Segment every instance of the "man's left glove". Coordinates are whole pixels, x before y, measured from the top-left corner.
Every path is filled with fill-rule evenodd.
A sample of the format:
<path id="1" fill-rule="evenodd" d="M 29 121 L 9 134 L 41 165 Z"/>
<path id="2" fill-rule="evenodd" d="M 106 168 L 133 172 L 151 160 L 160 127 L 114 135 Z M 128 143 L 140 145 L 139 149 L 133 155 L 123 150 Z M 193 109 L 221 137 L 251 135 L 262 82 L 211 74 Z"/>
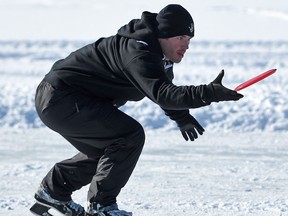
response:
<path id="1" fill-rule="evenodd" d="M 177 122 L 178 126 L 179 127 L 183 137 L 187 142 L 190 138 L 190 140 L 193 141 L 198 138 L 198 135 L 199 134 L 202 135 L 204 131 L 204 129 L 193 116 L 189 115 L 188 117 L 181 121 L 179 121 Z M 198 132 L 198 134 L 196 133 Z"/>

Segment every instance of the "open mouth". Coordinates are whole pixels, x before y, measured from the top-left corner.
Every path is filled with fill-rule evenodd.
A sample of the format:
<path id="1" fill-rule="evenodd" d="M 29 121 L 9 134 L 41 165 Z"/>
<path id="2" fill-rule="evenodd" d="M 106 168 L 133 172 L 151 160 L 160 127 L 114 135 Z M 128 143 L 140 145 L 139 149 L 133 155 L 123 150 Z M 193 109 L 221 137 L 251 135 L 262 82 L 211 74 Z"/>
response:
<path id="1" fill-rule="evenodd" d="M 184 57 L 185 52 L 181 51 L 178 51 L 177 54 L 178 55 L 182 58 Z"/>

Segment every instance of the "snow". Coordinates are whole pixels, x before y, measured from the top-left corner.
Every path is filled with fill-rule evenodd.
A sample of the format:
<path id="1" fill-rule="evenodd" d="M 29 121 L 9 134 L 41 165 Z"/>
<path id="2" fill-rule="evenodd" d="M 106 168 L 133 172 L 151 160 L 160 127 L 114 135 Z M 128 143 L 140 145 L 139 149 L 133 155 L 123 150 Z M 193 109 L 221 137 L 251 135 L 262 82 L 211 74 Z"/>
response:
<path id="1" fill-rule="evenodd" d="M 166 117 L 161 109 L 147 99 L 137 103 L 129 103 L 121 109 L 137 119 L 146 129 L 146 144 L 137 166 L 128 183 L 118 198 L 119 207 L 133 212 L 135 216 L 157 215 L 173 216 L 177 215 L 226 216 L 288 216 L 288 148 L 287 144 L 288 120 L 288 82 L 287 78 L 288 60 L 288 17 L 288 4 L 279 0 L 243 0 L 239 2 L 225 0 L 213 1 L 186 0 L 178 1 L 192 13 L 196 26 L 196 37 L 191 41 L 190 48 L 182 62 L 174 67 L 175 83 L 181 85 L 210 83 L 221 70 L 225 69 L 223 85 L 232 88 L 258 74 L 276 67 L 278 72 L 261 82 L 241 91 L 245 98 L 237 102 L 215 103 L 209 106 L 190 111 L 207 131 L 194 142 L 185 142 L 175 124 Z M 100 3 L 90 0 L 80 2 L 75 0 L 64 1 L 48 0 L 43 1 L 29 0 L 21 0 L 10 1 L 0 0 L 0 85 L 0 215 L 7 216 L 30 215 L 29 208 L 34 202 L 33 195 L 42 179 L 54 163 L 73 156 L 77 151 L 57 134 L 46 128 L 39 119 L 34 108 L 34 95 L 36 87 L 55 61 L 66 56 L 72 51 L 95 40 L 100 36 L 114 34 L 118 28 L 132 18 L 139 17 L 143 10 L 156 12 L 172 1 L 151 1 L 133 2 L 126 0 L 116 3 L 108 0 Z M 87 186 L 72 195 L 76 201 L 84 205 L 86 201 Z"/>
<path id="2" fill-rule="evenodd" d="M 236 1 L 226 0 L 180 0 L 176 1 L 166 0 L 154 0 L 136 1 L 124 0 L 117 2 L 110 0 L 102 1 L 86 0 L 83 2 L 76 0 L 15 0 L 11 1 L 7 0 L 0 0 L 0 26 L 6 30 L 1 32 L 0 39 L 50 39 L 65 39 L 68 37 L 71 39 L 90 40 L 101 36 L 114 34 L 119 27 L 131 20 L 131 18 L 139 18 L 143 10 L 147 10 L 153 12 L 159 12 L 162 7 L 170 3 L 180 3 L 191 12 L 195 23 L 196 35 L 198 39 L 205 40 L 229 40 L 233 39 L 242 40 L 267 40 L 271 39 L 286 40 L 288 36 L 287 28 L 288 4 L 282 0 L 247 0 Z"/>
<path id="3" fill-rule="evenodd" d="M 130 180 L 118 198 L 120 207 L 134 212 L 134 215 L 163 215 L 167 216 L 184 215 L 212 215 L 227 216 L 231 215 L 264 216 L 276 215 L 281 216 L 287 215 L 288 211 L 287 189 L 288 169 L 288 147 L 283 143 L 287 138 L 287 133 L 279 132 L 268 132 L 264 134 L 256 132 L 236 133 L 231 132 L 223 133 L 207 133 L 193 143 L 183 141 L 178 131 L 165 131 L 159 130 L 148 130 L 146 146 L 135 170 Z M 55 162 L 61 160 L 64 154 L 67 158 L 74 155 L 76 151 L 55 133 L 45 128 L 29 130 L 17 130 L 7 129 L 1 130 L 1 162 L 0 179 L 1 187 L 0 210 L 1 215 L 29 215 L 28 209 L 33 203 L 33 194 L 42 178 Z M 73 197 L 77 202 L 85 203 L 86 187 L 75 193 Z"/>

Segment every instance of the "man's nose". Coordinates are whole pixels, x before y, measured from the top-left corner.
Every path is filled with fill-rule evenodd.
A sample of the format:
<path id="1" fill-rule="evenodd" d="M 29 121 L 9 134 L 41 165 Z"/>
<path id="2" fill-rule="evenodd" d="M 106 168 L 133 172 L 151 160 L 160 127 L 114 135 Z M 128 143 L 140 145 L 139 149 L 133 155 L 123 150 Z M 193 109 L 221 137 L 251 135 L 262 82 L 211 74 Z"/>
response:
<path id="1" fill-rule="evenodd" d="M 183 44 L 183 48 L 185 48 L 185 50 L 189 49 L 189 47 L 190 41 L 185 41 Z"/>

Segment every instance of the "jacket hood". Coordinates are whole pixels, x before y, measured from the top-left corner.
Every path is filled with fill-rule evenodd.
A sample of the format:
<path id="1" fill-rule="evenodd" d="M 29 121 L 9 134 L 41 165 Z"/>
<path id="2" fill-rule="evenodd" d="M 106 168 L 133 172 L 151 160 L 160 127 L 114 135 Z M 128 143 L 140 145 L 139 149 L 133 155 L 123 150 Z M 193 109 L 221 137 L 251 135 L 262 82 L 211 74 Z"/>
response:
<path id="1" fill-rule="evenodd" d="M 152 46 L 159 43 L 157 39 L 156 29 L 157 23 L 156 18 L 157 14 L 155 13 L 151 13 L 146 11 L 142 13 L 141 19 L 134 19 L 132 20 L 127 24 L 123 26 L 118 30 L 117 34 L 124 37 L 143 41 L 147 43 Z"/>

